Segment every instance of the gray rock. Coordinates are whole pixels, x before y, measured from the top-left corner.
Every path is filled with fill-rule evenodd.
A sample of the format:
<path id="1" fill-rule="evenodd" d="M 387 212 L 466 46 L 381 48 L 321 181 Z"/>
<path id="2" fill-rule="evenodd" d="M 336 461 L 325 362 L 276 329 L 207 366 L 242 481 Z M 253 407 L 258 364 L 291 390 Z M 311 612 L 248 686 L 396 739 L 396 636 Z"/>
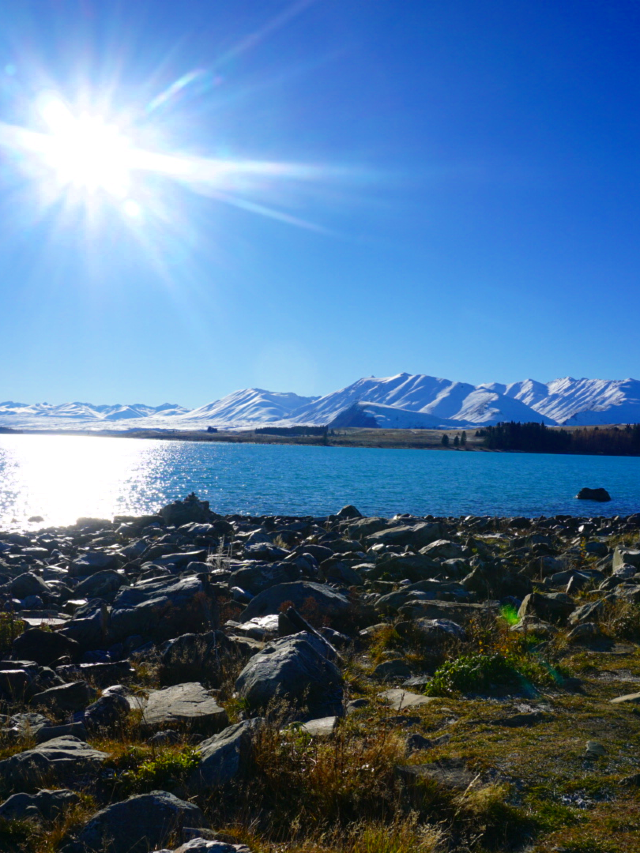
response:
<path id="1" fill-rule="evenodd" d="M 179 727 L 192 729 L 202 732 L 218 732 L 228 726 L 228 717 L 226 711 L 218 705 L 214 697 L 197 682 L 191 682 L 172 686 L 150 693 L 143 717 L 142 724 L 148 728 Z"/>
<path id="2" fill-rule="evenodd" d="M 347 613 L 351 606 L 349 600 L 345 596 L 328 586 L 312 582 L 299 581 L 291 583 L 280 584 L 263 591 L 254 597 L 239 617 L 239 622 L 245 622 L 256 617 L 279 613 L 282 603 L 291 602 L 295 608 L 305 614 L 305 606 L 310 604 L 324 616 L 339 616 Z"/>
<path id="3" fill-rule="evenodd" d="M 115 554 L 111 554 L 104 551 L 91 551 L 84 554 L 72 562 L 69 569 L 69 575 L 72 577 L 84 577 L 108 570 L 112 570 L 117 568 L 119 563 L 119 559 Z"/>
<path id="4" fill-rule="evenodd" d="M 71 712 L 83 710 L 91 701 L 96 692 L 83 680 L 50 688 L 33 696 L 31 702 L 33 706 L 50 708 L 55 711 L 62 711 Z"/>
<path id="5" fill-rule="evenodd" d="M 391 706 L 393 710 L 398 712 L 402 710 L 413 709 L 425 706 L 436 700 L 434 697 L 429 697 L 399 688 L 385 691 L 379 694 L 379 698 L 386 704 Z"/>
<path id="6" fill-rule="evenodd" d="M 5 700 L 12 702 L 24 701 L 27 693 L 32 683 L 32 678 L 24 669 L 12 669 L 10 670 L 0 670 L 0 696 Z"/>
<path id="7" fill-rule="evenodd" d="M 79 645 L 73 640 L 57 631 L 46 631 L 40 628 L 30 628 L 14 640 L 12 646 L 12 655 L 14 659 L 34 661 L 42 666 L 46 666 L 63 656 L 69 656 L 74 661 L 79 656 L 80 650 Z"/>
<path id="8" fill-rule="evenodd" d="M 47 597 L 51 595 L 51 591 L 47 584 L 38 576 L 30 572 L 26 572 L 13 579 L 8 585 L 8 587 L 12 595 L 20 599 L 24 599 L 30 596 L 43 596 Z"/>
<path id="9" fill-rule="evenodd" d="M 163 684 L 178 684 L 193 681 L 204 681 L 216 687 L 219 682 L 222 662 L 231 652 L 229 643 L 223 631 L 212 631 L 201 634 L 188 633 L 166 642 L 161 651 L 160 678 Z"/>
<path id="10" fill-rule="evenodd" d="M 142 583 L 120 589 L 113 603 L 109 626 L 109 635 L 111 642 L 118 642 L 133 634 L 151 635 L 159 639 L 168 639 L 182 633 L 196 622 L 201 621 L 207 616 L 204 599 L 204 585 L 195 575 L 181 578 L 165 578 Z"/>
<path id="11" fill-rule="evenodd" d="M 179 527 L 185 524 L 194 523 L 206 523 L 211 521 L 211 513 L 209 509 L 209 502 L 199 500 L 193 492 L 183 500 L 178 500 L 162 508 L 159 513 L 164 522 L 168 525 Z"/>
<path id="12" fill-rule="evenodd" d="M 624 565 L 629 565 L 633 566 L 640 571 L 640 550 L 623 548 L 616 546 L 613 556 L 612 567 L 614 571 L 623 566 Z"/>
<path id="13" fill-rule="evenodd" d="M 383 681 L 393 680 L 399 678 L 404 679 L 411 677 L 412 673 L 404 660 L 400 659 L 394 659 L 381 662 L 376 666 L 372 674 L 372 678 Z"/>
<path id="14" fill-rule="evenodd" d="M 197 749 L 200 756 L 200 762 L 192 773 L 188 782 L 189 790 L 197 791 L 224 786 L 242 777 L 249 769 L 255 738 L 264 721 L 260 718 L 254 718 L 228 727 L 218 734 L 200 743 Z"/>
<path id="15" fill-rule="evenodd" d="M 563 593 L 544 594 L 535 592 L 527 595 L 523 600 L 517 615 L 521 618 L 533 616 L 555 624 L 563 624 L 575 608 L 572 598 Z"/>
<path id="16" fill-rule="evenodd" d="M 463 546 L 458 543 L 443 539 L 439 539 L 432 542 L 420 550 L 420 553 L 433 559 L 436 558 L 442 560 L 458 559 L 463 558 L 470 552 Z"/>
<path id="17" fill-rule="evenodd" d="M 127 583 L 126 578 L 117 572 L 112 570 L 100 571 L 81 582 L 73 591 L 74 597 L 79 598 L 102 598 L 116 592 L 121 587 Z"/>
<path id="18" fill-rule="evenodd" d="M 377 544 L 408 546 L 418 549 L 428 545 L 441 537 L 443 530 L 439 523 L 424 522 L 420 524 L 389 527 L 377 531 L 366 536 L 366 543 L 370 546 Z M 355 537 L 356 525 L 351 525 L 348 532 Z M 366 534 L 360 533 L 361 537 Z"/>
<path id="19" fill-rule="evenodd" d="M 296 708 L 308 707 L 309 718 L 337 715 L 342 715 L 342 677 L 336 665 L 325 657 L 326 648 L 316 636 L 303 632 L 271 642 L 250 660 L 240 674 L 235 685 L 238 693 L 253 708 L 264 708 L 274 701 L 283 700 Z"/>
<path id="20" fill-rule="evenodd" d="M 112 805 L 96 813 L 81 831 L 76 842 L 72 842 L 63 848 L 63 853 L 145 853 L 163 845 L 184 826 L 205 826 L 206 822 L 199 808 L 191 803 L 181 800 L 168 792 L 155 791 L 149 794 L 138 795 Z"/>
<path id="21" fill-rule="evenodd" d="M 131 706 L 126 697 L 116 693 L 111 693 L 102 696 L 85 710 L 83 718 L 83 723 L 87 730 L 93 732 L 103 729 L 111 729 L 121 724 L 131 711 Z"/>
<path id="22" fill-rule="evenodd" d="M 43 819 L 47 821 L 52 821 L 58 818 L 66 809 L 79 801 L 79 795 L 71 790 L 49 790 L 44 789 L 35 794 L 19 793 L 13 795 L 0 805 L 0 819 L 10 820 Z"/>
<path id="23" fill-rule="evenodd" d="M 0 762 L 0 785 L 10 789 L 26 790 L 41 788 L 44 783 L 58 784 L 69 783 L 76 777 L 85 773 L 94 773 L 108 756 L 106 753 L 93 749 L 85 742 L 70 736 L 63 736 L 48 741 L 32 749 L 21 752 Z"/>

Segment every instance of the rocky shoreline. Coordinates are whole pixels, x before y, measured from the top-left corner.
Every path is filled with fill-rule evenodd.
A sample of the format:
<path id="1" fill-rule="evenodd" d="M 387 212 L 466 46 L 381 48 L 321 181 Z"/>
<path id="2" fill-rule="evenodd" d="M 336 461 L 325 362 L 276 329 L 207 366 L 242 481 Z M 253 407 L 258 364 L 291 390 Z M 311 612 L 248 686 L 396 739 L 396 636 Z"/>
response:
<path id="1" fill-rule="evenodd" d="M 0 850 L 100 853 L 298 851 L 302 853 L 505 850 L 629 851 L 640 847 L 640 757 L 632 744 L 640 732 L 640 517 L 464 518 L 363 518 L 354 506 L 324 518 L 220 516 L 193 494 L 143 518 L 81 519 L 72 527 L 0 535 Z M 602 820 L 612 810 L 623 816 L 615 828 Z"/>

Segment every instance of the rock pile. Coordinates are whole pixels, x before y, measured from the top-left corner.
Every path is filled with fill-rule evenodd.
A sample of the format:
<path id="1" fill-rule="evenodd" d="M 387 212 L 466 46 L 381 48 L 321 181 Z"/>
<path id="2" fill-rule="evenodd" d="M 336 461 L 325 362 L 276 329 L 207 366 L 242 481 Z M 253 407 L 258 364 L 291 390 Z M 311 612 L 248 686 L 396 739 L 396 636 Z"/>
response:
<path id="1" fill-rule="evenodd" d="M 250 765 L 255 741 L 266 719 L 295 722 L 315 737 L 331 736 L 338 719 L 353 711 L 344 689 L 343 654 L 365 648 L 369 638 L 390 625 L 399 637 L 418 637 L 425 650 L 420 670 L 407 660 L 390 656 L 371 669 L 371 679 L 380 684 L 380 699 L 398 714 L 432 701 L 421 693 L 437 666 L 443 644 L 464 642 L 471 623 L 510 612 L 513 631 L 549 636 L 565 629 L 569 644 L 603 641 L 600 623 L 609 602 L 640 603 L 640 515 L 624 518 L 415 518 L 363 518 L 353 506 L 325 518 L 220 516 L 193 495 L 142 518 L 81 519 L 71 528 L 45 528 L 35 533 L 0 532 L 0 692 L 2 737 L 8 742 L 31 738 L 32 745 L 0 761 L 0 785 L 7 800 L 0 805 L 0 818 L 29 817 L 45 823 L 77 803 L 77 791 L 91 789 L 105 804 L 63 847 L 64 853 L 102 850 L 144 853 L 170 845 L 180 853 L 249 851 L 206 832 L 206 818 L 190 798 L 241 780 Z M 133 721 L 151 742 L 161 744 L 186 735 L 194 744 L 193 762 L 177 794 L 159 791 L 113 801 L 97 780 L 108 777 L 108 754 L 89 745 L 92 738 L 119 730 Z M 223 705 L 231 672 L 235 680 L 234 719 Z M 152 668 L 158 679 L 154 689 L 144 688 L 143 673 Z M 413 734 L 417 749 L 437 742 Z M 580 595 L 586 587 L 594 592 L 587 602 Z M 625 536 L 638 543 L 630 548 L 621 544 Z"/>

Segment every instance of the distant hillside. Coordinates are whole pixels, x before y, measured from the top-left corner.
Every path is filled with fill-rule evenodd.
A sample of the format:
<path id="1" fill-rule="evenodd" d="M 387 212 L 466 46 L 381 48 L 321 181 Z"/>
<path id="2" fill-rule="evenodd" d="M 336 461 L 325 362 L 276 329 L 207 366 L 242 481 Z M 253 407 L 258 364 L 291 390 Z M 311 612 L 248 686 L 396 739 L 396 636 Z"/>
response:
<path id="1" fill-rule="evenodd" d="M 612 380 L 562 378 L 545 383 L 530 379 L 510 384 L 488 383 L 477 386 L 422 374 L 401 373 L 387 378 L 362 378 L 344 388 L 321 397 L 307 397 L 289 392 L 276 392 L 253 388 L 240 390 L 191 410 L 169 402 L 156 407 L 143 404 L 94 404 L 77 402 L 55 405 L 44 403 L 28 404 L 9 401 L 0 404 L 0 426 L 29 429 L 73 429 L 96 430 L 151 429 L 199 430 L 209 426 L 236 429 L 264 424 L 283 426 L 303 425 L 322 426 L 351 420 L 354 424 L 374 423 L 383 428 L 421 428 L 487 426 L 507 422 L 578 425 L 631 424 L 640 423 L 640 381 L 634 379 Z"/>

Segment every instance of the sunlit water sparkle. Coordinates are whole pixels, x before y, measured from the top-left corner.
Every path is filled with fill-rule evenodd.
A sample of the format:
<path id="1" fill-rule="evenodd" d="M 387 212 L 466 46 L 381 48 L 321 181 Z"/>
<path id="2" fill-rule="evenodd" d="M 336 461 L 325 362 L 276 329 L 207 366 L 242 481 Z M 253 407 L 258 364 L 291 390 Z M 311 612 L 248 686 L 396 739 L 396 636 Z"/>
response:
<path id="1" fill-rule="evenodd" d="M 0 528 L 22 528 L 72 524 L 81 516 L 110 518 L 118 514 L 144 514 L 192 491 L 210 501 L 212 509 L 222 513 L 324 515 L 352 502 L 365 514 L 389 516 L 401 512 L 452 516 L 469 515 L 626 515 L 640 511 L 640 458 L 512 454 L 302 446 L 205 443 L 76 436 L 0 435 Z M 582 486 L 607 488 L 614 500 L 606 505 L 575 500 L 575 495 Z M 27 523 L 31 516 L 42 516 L 42 523 Z"/>

